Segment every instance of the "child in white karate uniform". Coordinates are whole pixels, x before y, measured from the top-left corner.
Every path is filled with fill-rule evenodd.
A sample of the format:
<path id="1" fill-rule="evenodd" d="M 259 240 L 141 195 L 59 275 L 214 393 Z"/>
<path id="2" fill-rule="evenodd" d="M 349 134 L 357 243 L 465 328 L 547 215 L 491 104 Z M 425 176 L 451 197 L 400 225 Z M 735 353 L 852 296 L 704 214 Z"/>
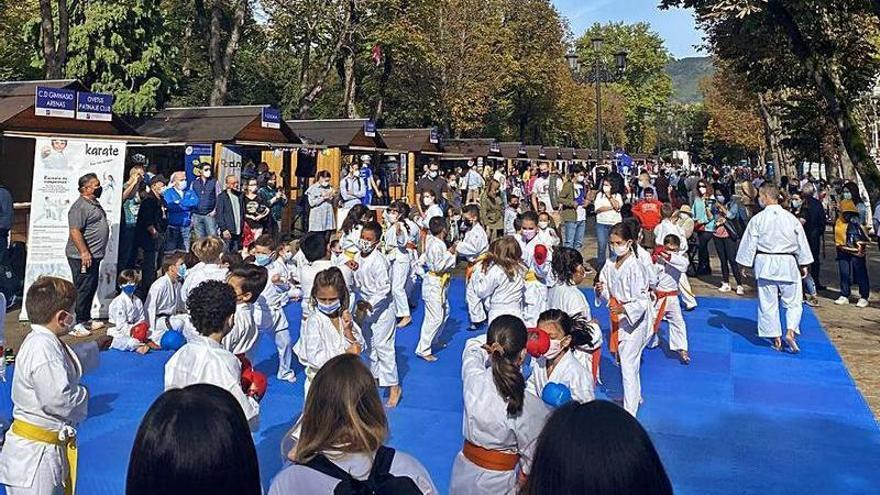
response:
<path id="1" fill-rule="evenodd" d="M 526 356 L 527 329 L 521 320 L 514 316 L 502 315 L 489 324 L 488 334 L 467 340 L 462 359 L 463 401 L 463 426 L 464 446 L 454 461 L 449 491 L 451 495 L 468 494 L 483 494 L 490 495 L 515 493 L 518 480 L 529 474 L 536 442 L 549 411 L 540 398 L 526 392 L 525 380 L 520 370 Z"/>
<path id="2" fill-rule="evenodd" d="M 76 427 L 87 417 L 89 391 L 80 382 L 82 375 L 98 366 L 98 351 L 109 347 L 111 338 L 105 335 L 93 342 L 72 346 L 63 343 L 59 338 L 69 333 L 75 323 L 74 310 L 76 291 L 71 282 L 55 277 L 40 277 L 27 289 L 26 310 L 32 326 L 19 349 L 11 389 L 13 422 L 0 453 L 0 484 L 4 485 L 8 495 L 57 495 L 74 492 L 75 466 Z"/>
<path id="3" fill-rule="evenodd" d="M 424 206 L 424 210 L 422 216 L 417 222 L 420 228 L 426 231 L 430 231 L 430 223 L 431 219 L 437 217 L 444 218 L 444 222 L 446 221 L 442 210 L 438 204 L 436 204 L 437 199 L 432 191 L 427 190 L 422 193 L 422 201 Z M 447 229 L 447 235 L 449 233 Z"/>
<path id="4" fill-rule="evenodd" d="M 389 387 L 388 407 L 395 407 L 400 399 L 402 391 L 399 381 L 395 351 L 396 331 L 395 310 L 391 293 L 390 267 L 387 258 L 376 249 L 382 236 L 382 229 L 377 222 L 369 222 L 363 225 L 360 242 L 360 252 L 355 261 L 357 268 L 354 275 L 358 301 L 358 311 L 367 313 L 362 322 L 363 331 L 370 335 L 369 355 L 372 373 L 377 380 L 379 387 Z"/>
<path id="5" fill-rule="evenodd" d="M 538 329 L 547 333 L 550 339 L 550 346 L 543 356 L 536 358 L 532 363 L 532 372 L 527 381 L 526 390 L 540 398 L 546 385 L 551 382 L 565 385 L 571 393 L 572 399 L 582 403 L 595 400 L 594 383 L 591 372 L 574 355 L 575 349 L 593 346 L 589 321 L 579 315 L 572 317 L 566 313 L 557 309 L 549 309 L 539 316 Z"/>
<path id="6" fill-rule="evenodd" d="M 309 298 L 314 309 L 304 324 L 299 338 L 293 348 L 300 362 L 305 368 L 304 397 L 307 397 L 312 381 L 319 370 L 325 363 L 334 357 L 346 353 L 359 355 L 363 349 L 365 344 L 360 328 L 354 321 L 348 309 L 350 296 L 341 272 L 338 268 L 332 267 L 316 274 Z"/>
<path id="7" fill-rule="evenodd" d="M 513 236 L 517 234 L 516 221 L 520 213 L 519 209 L 520 203 L 520 194 L 517 189 L 514 189 L 511 195 L 508 199 L 508 204 L 504 211 L 504 235 Z"/>
<path id="8" fill-rule="evenodd" d="M 489 245 L 487 233 L 480 222 L 480 209 L 476 204 L 465 205 L 463 212 L 463 222 L 468 229 L 461 240 L 456 245 L 457 255 L 464 258 L 468 264 L 466 274 L 466 299 L 468 310 L 471 330 L 476 330 L 477 326 L 486 320 L 487 316 L 483 300 L 476 295 L 474 273 L 478 277 L 481 272 L 475 269 L 487 252 Z"/>
<path id="9" fill-rule="evenodd" d="M 317 232 L 311 232 L 304 235 L 300 242 L 302 258 L 297 265 L 297 272 L 293 273 L 292 277 L 298 280 L 302 294 L 301 304 L 302 310 L 302 321 L 306 321 L 314 307 L 314 302 L 311 298 L 314 280 L 317 274 L 334 266 L 334 261 L 330 259 L 330 254 L 324 234 Z M 338 240 L 335 245 L 339 247 Z M 340 257 L 344 259 L 340 252 Z"/>
<path id="10" fill-rule="evenodd" d="M 653 328 L 652 340 L 658 340 L 658 334 L 660 321 L 665 319 L 668 323 L 669 331 L 669 348 L 679 354 L 680 361 L 684 364 L 690 364 L 690 357 L 688 351 L 687 331 L 685 322 L 682 315 L 679 299 L 679 279 L 687 269 L 689 262 L 688 258 L 680 252 L 680 238 L 674 234 L 668 234 L 663 240 L 663 249 L 658 251 L 655 257 L 655 268 L 658 278 L 658 284 L 655 294 L 656 298 L 655 305 L 656 317 Z"/>
<path id="11" fill-rule="evenodd" d="M 444 217 L 432 217 L 430 224 L 430 231 L 431 235 L 426 238 L 425 251 L 420 260 L 424 268 L 424 275 L 422 285 L 422 297 L 425 308 L 425 316 L 422 323 L 419 342 L 416 349 L 416 355 L 427 361 L 431 362 L 437 359 L 432 352 L 432 344 L 443 328 L 449 316 L 448 290 L 451 273 L 455 266 L 454 246 L 448 249 L 443 240 L 447 233 L 447 224 Z"/>
<path id="12" fill-rule="evenodd" d="M 653 323 L 653 305 L 649 293 L 649 277 L 642 263 L 637 259 L 635 251 L 635 234 L 626 224 L 618 223 L 611 228 L 609 242 L 616 259 L 605 264 L 595 286 L 597 297 L 608 304 L 612 329 L 609 345 L 611 351 L 617 355 L 620 362 L 624 396 L 624 408 L 635 417 L 642 399 L 641 395 L 640 372 L 641 356 L 648 339 Z"/>
<path id="13" fill-rule="evenodd" d="M 654 264 L 652 254 L 642 247 L 643 237 L 643 230 L 639 220 L 634 217 L 630 217 L 623 220 L 623 224 L 632 232 L 635 243 L 633 247 L 636 257 L 643 267 L 648 277 L 649 287 L 652 292 L 657 289 L 658 279 Z"/>
<path id="14" fill-rule="evenodd" d="M 538 235 L 538 216 L 533 212 L 529 211 L 520 215 L 521 231 L 517 236 L 522 252 L 522 260 L 526 267 L 523 318 L 526 325 L 530 328 L 536 325 L 538 317 L 546 308 L 547 301 L 548 281 L 551 281 L 552 264 L 551 248 L 546 237 Z"/>
<path id="15" fill-rule="evenodd" d="M 538 235 L 541 236 L 543 242 L 549 247 L 554 248 L 561 244 L 559 237 L 555 229 L 551 224 L 551 217 L 548 213 L 544 212 L 538 215 Z"/>
<path id="16" fill-rule="evenodd" d="M 684 230 L 676 222 L 680 213 L 674 209 L 671 204 L 665 203 L 661 207 L 662 222 L 654 228 L 654 235 L 656 240 L 664 240 L 668 234 L 676 235 L 679 239 L 680 249 L 680 253 L 687 258 L 688 250 L 687 236 Z M 697 307 L 697 302 L 691 287 L 686 273 L 683 273 L 679 279 L 679 288 L 681 301 L 684 305 L 686 310 L 690 311 Z"/>
<path id="17" fill-rule="evenodd" d="M 419 229 L 407 219 L 410 212 L 409 207 L 403 200 L 393 202 L 385 214 L 387 225 L 383 238 L 389 261 L 391 265 L 392 290 L 396 316 L 399 320 L 397 324 L 397 328 L 402 328 L 412 323 L 409 299 L 410 280 L 412 269 L 412 254 L 416 249 L 419 239 Z"/>
<path id="18" fill-rule="evenodd" d="M 524 289 L 526 268 L 522 261 L 522 253 L 519 242 L 513 236 L 504 236 L 493 241 L 490 245 L 486 257 L 479 266 L 480 274 L 476 276 L 475 287 L 475 295 L 485 301 L 488 309 L 487 321 L 489 325 L 499 316 L 506 314 L 522 318 L 524 299 Z"/>
<path id="19" fill-rule="evenodd" d="M 297 380 L 292 366 L 292 341 L 288 330 L 289 326 L 287 318 L 284 312 L 284 308 L 289 301 L 290 275 L 281 256 L 287 247 L 282 245 L 279 252 L 275 251 L 276 245 L 272 235 L 265 234 L 256 239 L 252 245 L 255 265 L 266 267 L 268 274 L 268 279 L 262 292 L 254 306 L 254 318 L 259 330 L 273 337 L 279 359 L 279 363 L 276 377 L 280 380 L 293 383 Z"/>
<path id="20" fill-rule="evenodd" d="M 350 296 L 350 302 L 349 311 L 354 312 L 355 297 L 354 296 L 355 291 L 354 278 L 354 269 L 356 265 L 353 258 L 350 259 L 343 249 L 340 239 L 331 239 L 329 246 L 331 265 L 340 269 L 346 281 L 346 283 Z M 358 233 L 358 240 L 361 234 Z"/>
<path id="21" fill-rule="evenodd" d="M 229 269 L 223 265 L 221 259 L 225 246 L 222 240 L 216 237 L 205 237 L 197 240 L 193 243 L 192 250 L 193 254 L 198 258 L 199 262 L 186 272 L 187 274 L 183 281 L 181 289 L 181 299 L 183 304 L 186 304 L 189 293 L 196 287 L 203 282 L 208 280 L 225 281 Z"/>
<path id="22" fill-rule="evenodd" d="M 180 388 L 199 383 L 215 385 L 231 393 L 239 404 L 252 430 L 257 430 L 259 423 L 259 392 L 253 388 L 244 391 L 241 384 L 242 368 L 241 361 L 221 344 L 224 337 L 231 331 L 236 307 L 236 297 L 234 289 L 226 283 L 210 280 L 201 284 L 191 292 L 188 305 L 191 320 L 200 336 L 184 345 L 166 362 L 164 378 L 164 390 Z"/>
<path id="23" fill-rule="evenodd" d="M 348 212 L 340 227 L 341 232 L 340 243 L 343 251 L 348 260 L 354 260 L 358 253 L 359 241 L 363 224 L 373 220 L 374 218 L 373 212 L 363 205 L 354 205 Z"/>
<path id="24" fill-rule="evenodd" d="M 143 304 L 135 294 L 137 287 L 140 282 L 140 274 L 137 270 L 126 269 L 121 272 L 118 278 L 120 292 L 111 302 L 108 309 L 109 319 L 112 326 L 107 329 L 107 334 L 113 339 L 110 348 L 125 351 L 133 351 L 142 355 L 147 353 L 151 349 L 158 349 L 159 345 L 149 340 L 149 324 L 146 318 Z"/>
<path id="25" fill-rule="evenodd" d="M 247 356 L 255 347 L 259 339 L 259 332 L 254 316 L 254 302 L 258 299 L 266 284 L 269 275 L 265 268 L 254 265 L 242 264 L 231 269 L 226 282 L 234 289 L 236 296 L 236 308 L 231 331 L 221 341 L 222 346 L 236 356 Z"/>
<path id="26" fill-rule="evenodd" d="M 603 338 L 600 325 L 597 321 L 592 319 L 591 311 L 586 296 L 578 286 L 583 282 L 586 276 L 586 270 L 583 257 L 578 250 L 562 247 L 555 250 L 552 265 L 556 285 L 550 288 L 548 292 L 548 308 L 560 310 L 574 318 L 584 318 L 588 323 L 588 329 L 590 333 L 590 344 L 576 346 L 572 349 L 572 353 L 591 373 L 595 382 L 599 382 L 599 366 L 601 359 L 601 349 Z"/>
<path id="27" fill-rule="evenodd" d="M 181 299 L 181 285 L 186 275 L 186 267 L 183 254 L 177 253 L 171 253 L 164 257 L 162 265 L 162 274 L 151 286 L 146 299 L 145 308 L 146 317 L 149 323 L 149 339 L 154 342 L 160 342 L 164 333 L 169 330 L 183 331 L 192 326 L 188 324 L 188 317 L 185 313 L 185 307 Z M 198 334 L 185 335 L 188 339 Z"/>

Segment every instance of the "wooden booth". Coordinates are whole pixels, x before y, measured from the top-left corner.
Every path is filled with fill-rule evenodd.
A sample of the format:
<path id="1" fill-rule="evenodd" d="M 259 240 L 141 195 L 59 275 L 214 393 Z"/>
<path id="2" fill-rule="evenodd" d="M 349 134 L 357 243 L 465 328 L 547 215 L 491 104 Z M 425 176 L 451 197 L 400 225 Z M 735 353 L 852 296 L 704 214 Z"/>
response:
<path id="1" fill-rule="evenodd" d="M 460 165 L 463 168 L 467 168 L 467 161 L 471 159 L 475 160 L 480 159 L 486 160 L 501 157 L 500 150 L 495 140 L 490 138 L 481 138 L 465 139 L 450 139 L 442 141 L 443 154 L 441 157 L 442 163 L 441 167 L 445 169 L 450 169 Z"/>
<path id="2" fill-rule="evenodd" d="M 387 175 L 392 178 L 396 169 L 398 180 L 396 185 L 393 180 L 389 180 L 391 197 L 405 197 L 410 204 L 415 204 L 415 185 L 418 176 L 432 160 L 438 159 L 442 152 L 437 131 L 431 128 L 424 128 L 420 129 L 380 129 L 379 133 L 388 149 L 382 164 L 387 164 Z"/>

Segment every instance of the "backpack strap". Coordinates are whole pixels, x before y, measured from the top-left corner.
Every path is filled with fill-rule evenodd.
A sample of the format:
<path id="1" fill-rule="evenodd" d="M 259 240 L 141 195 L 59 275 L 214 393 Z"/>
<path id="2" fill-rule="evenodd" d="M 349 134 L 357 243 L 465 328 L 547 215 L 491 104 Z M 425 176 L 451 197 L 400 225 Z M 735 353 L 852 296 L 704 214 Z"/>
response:
<path id="1" fill-rule="evenodd" d="M 381 476 L 390 474 L 390 470 L 395 454 L 395 450 L 391 448 L 383 446 L 380 446 L 376 453 L 373 463 L 369 478 L 369 480 L 376 480 Z"/>
<path id="2" fill-rule="evenodd" d="M 319 454 L 309 461 L 310 462 L 299 464 L 341 481 L 349 481 L 354 479 L 351 475 L 326 458 L 323 454 Z"/>

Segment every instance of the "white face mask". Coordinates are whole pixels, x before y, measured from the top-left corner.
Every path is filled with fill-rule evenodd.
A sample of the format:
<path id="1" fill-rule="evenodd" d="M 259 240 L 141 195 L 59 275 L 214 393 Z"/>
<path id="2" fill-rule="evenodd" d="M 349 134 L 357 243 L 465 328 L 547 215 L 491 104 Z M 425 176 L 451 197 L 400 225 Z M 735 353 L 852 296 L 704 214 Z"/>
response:
<path id="1" fill-rule="evenodd" d="M 538 223 L 539 228 L 543 230 L 546 230 L 549 226 L 549 222 L 543 221 L 542 221 Z"/>
<path id="2" fill-rule="evenodd" d="M 432 171 L 434 170 L 430 171 L 429 172 L 429 177 L 433 179 L 437 177 L 438 175 L 438 171 Z"/>
<path id="3" fill-rule="evenodd" d="M 389 213 L 388 216 L 388 222 L 394 224 L 392 223 L 396 223 L 399 219 L 399 214 L 395 213 Z"/>
<path id="4" fill-rule="evenodd" d="M 603 189 L 603 192 L 607 195 L 611 193 L 611 189 L 612 189 L 610 185 L 604 185 L 602 189 Z"/>
<path id="5" fill-rule="evenodd" d="M 202 171 L 202 177 L 206 178 L 206 179 L 211 177 L 212 173 L 210 169 L 206 169 Z"/>
<path id="6" fill-rule="evenodd" d="M 324 180 L 326 181 L 322 181 L 320 185 L 325 188 L 330 186 L 330 181 L 328 180 Z"/>
<path id="7" fill-rule="evenodd" d="M 700 194 L 703 195 L 706 193 L 707 189 L 705 187 L 701 187 L 698 189 Z"/>
<path id="8" fill-rule="evenodd" d="M 545 352 L 544 357 L 549 360 L 556 358 L 564 350 L 561 340 L 550 339 L 550 344 L 548 350 Z"/>
<path id="9" fill-rule="evenodd" d="M 614 254 L 619 257 L 624 255 L 631 250 L 631 243 L 628 242 L 624 245 L 611 245 L 611 248 Z"/>
<path id="10" fill-rule="evenodd" d="M 434 204 L 434 199 L 430 197 L 426 197 L 422 199 L 425 206 L 430 206 Z"/>
<path id="11" fill-rule="evenodd" d="M 358 242 L 359 249 L 362 254 L 366 255 L 370 253 L 374 250 L 375 246 L 373 242 L 361 238 Z"/>
<path id="12" fill-rule="evenodd" d="M 248 191 L 251 192 L 256 192 L 258 188 L 256 185 L 249 185 L 247 188 Z"/>
<path id="13" fill-rule="evenodd" d="M 187 186 L 187 181 L 185 180 L 179 180 L 175 186 L 175 187 L 178 191 L 182 191 L 186 190 Z"/>

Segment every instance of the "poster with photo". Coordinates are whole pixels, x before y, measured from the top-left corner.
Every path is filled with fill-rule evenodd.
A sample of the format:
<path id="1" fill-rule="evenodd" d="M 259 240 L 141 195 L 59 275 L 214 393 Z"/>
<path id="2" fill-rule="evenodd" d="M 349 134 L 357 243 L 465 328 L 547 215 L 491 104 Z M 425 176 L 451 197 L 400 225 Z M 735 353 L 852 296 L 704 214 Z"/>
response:
<path id="1" fill-rule="evenodd" d="M 79 198 L 78 179 L 88 173 L 95 173 L 101 182 L 103 193 L 99 200 L 106 213 L 110 231 L 106 253 L 99 270 L 99 284 L 91 312 L 92 318 L 105 318 L 110 301 L 116 294 L 116 282 L 120 215 L 126 147 L 126 143 L 122 141 L 79 140 L 55 138 L 37 138 L 35 144 L 34 168 L 24 292 L 40 275 L 50 275 L 73 280 L 65 253 L 69 232 L 67 215 L 71 205 Z M 23 306 L 20 319 L 27 320 L 26 312 Z"/>

